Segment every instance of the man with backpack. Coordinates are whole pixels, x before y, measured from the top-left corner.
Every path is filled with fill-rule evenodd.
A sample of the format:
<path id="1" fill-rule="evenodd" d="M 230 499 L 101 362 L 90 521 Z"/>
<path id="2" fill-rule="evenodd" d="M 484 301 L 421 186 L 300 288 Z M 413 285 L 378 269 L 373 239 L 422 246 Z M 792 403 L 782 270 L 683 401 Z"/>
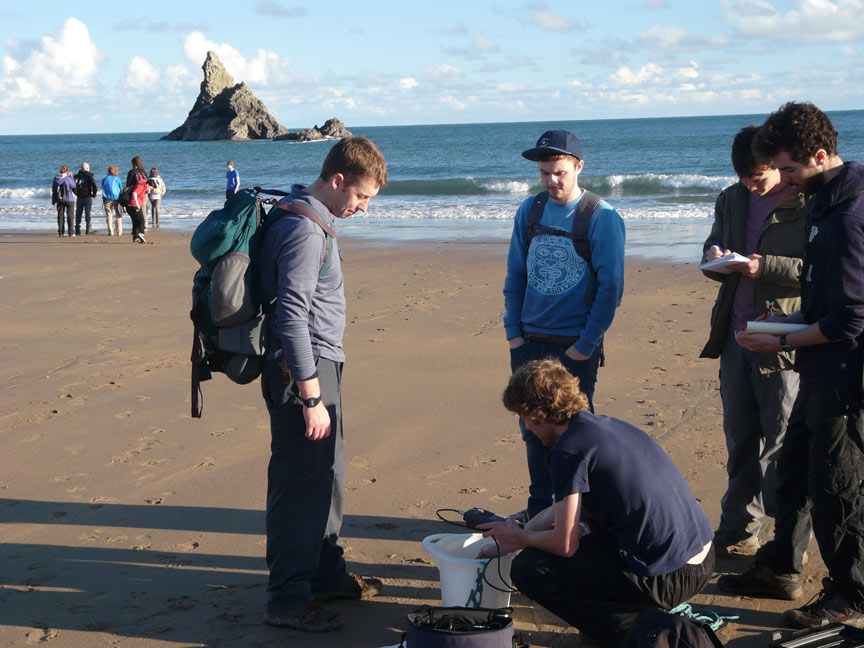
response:
<path id="1" fill-rule="evenodd" d="M 524 158 L 538 163 L 541 181 L 547 191 L 524 201 L 517 212 L 510 244 L 504 289 L 505 305 L 504 328 L 510 347 L 512 372 L 531 360 L 551 356 L 556 357 L 577 378 L 593 412 L 593 397 L 598 368 L 603 361 L 603 335 L 611 324 L 623 293 L 625 229 L 622 218 L 608 203 L 578 185 L 578 177 L 584 166 L 580 141 L 572 132 L 553 129 L 542 134 L 535 147 L 522 153 Z M 513 516 L 522 524 L 552 504 L 553 492 L 547 465 L 548 450 L 519 422 L 526 447 L 530 484 L 527 508 Z"/>
<path id="2" fill-rule="evenodd" d="M 69 238 L 76 235 L 73 229 L 73 218 L 75 203 L 75 183 L 71 173 L 65 165 L 61 166 L 58 174 L 54 177 L 52 185 L 52 205 L 56 205 L 57 213 L 58 237 L 64 237 L 64 225 Z"/>
<path id="3" fill-rule="evenodd" d="M 864 628 L 864 499 L 861 495 L 864 481 L 864 394 L 861 377 L 864 370 L 864 164 L 843 161 L 838 155 L 836 131 L 828 116 L 812 104 L 789 102 L 770 115 L 755 138 L 754 152 L 771 161 L 791 188 L 812 195 L 801 279 L 801 314 L 786 318 L 786 322 L 806 324 L 805 328 L 778 335 L 738 333 L 738 344 L 753 352 L 797 351 L 794 366 L 801 384 L 778 459 L 777 514 L 773 539 L 758 551 L 753 566 L 745 573 L 724 575 L 718 579 L 719 589 L 736 594 L 794 600 L 803 594 L 798 577 L 812 528 L 828 572 L 818 598 L 800 608 L 785 611 L 784 620 L 795 628 L 819 628 L 825 620 Z"/>
<path id="4" fill-rule="evenodd" d="M 89 163 L 82 162 L 79 172 L 75 175 L 75 179 L 77 200 L 75 222 L 75 235 L 81 235 L 81 228 L 82 214 L 84 215 L 86 226 L 85 232 L 89 235 L 93 232 L 91 225 L 91 218 L 92 200 L 97 194 L 98 189 L 93 175 L 90 171 Z"/>
<path id="5" fill-rule="evenodd" d="M 369 139 L 349 136 L 335 145 L 326 156 L 319 176 L 311 186 L 294 185 L 286 201 L 297 204 L 296 212 L 274 207 L 267 216 L 268 226 L 260 245 L 260 278 L 262 304 L 273 304 L 268 310 L 269 342 L 262 372 L 262 390 L 271 420 L 271 443 L 266 510 L 267 560 L 269 569 L 268 598 L 265 616 L 266 624 L 316 632 L 329 631 L 342 625 L 340 617 L 320 606 L 317 601 L 368 598 L 381 592 L 381 581 L 348 573 L 338 537 L 342 519 L 345 471 L 341 394 L 341 375 L 345 357 L 342 344 L 346 308 L 341 263 L 333 226 L 337 220 L 366 210 L 369 201 L 387 181 L 385 157 Z"/>

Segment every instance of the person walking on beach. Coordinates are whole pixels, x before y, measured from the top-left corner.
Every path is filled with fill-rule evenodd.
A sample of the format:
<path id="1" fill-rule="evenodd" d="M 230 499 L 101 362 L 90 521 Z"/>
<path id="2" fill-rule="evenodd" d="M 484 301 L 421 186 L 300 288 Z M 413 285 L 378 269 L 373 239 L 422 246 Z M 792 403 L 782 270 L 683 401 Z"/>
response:
<path id="1" fill-rule="evenodd" d="M 54 178 L 52 185 L 52 205 L 56 206 L 57 211 L 58 237 L 64 236 L 64 218 L 69 237 L 75 236 L 73 225 L 73 219 L 75 203 L 75 182 L 66 165 L 61 166 L 58 174 Z"/>
<path id="2" fill-rule="evenodd" d="M 524 201 L 516 214 L 508 255 L 504 294 L 505 309 L 504 326 L 510 349 L 511 370 L 515 371 L 528 361 L 549 356 L 557 357 L 572 374 L 578 378 L 591 410 L 598 368 L 603 361 L 603 335 L 611 324 L 623 293 L 625 228 L 622 218 L 606 201 L 578 186 L 578 177 L 584 166 L 580 141 L 572 132 L 553 129 L 542 134 L 535 147 L 522 153 L 523 157 L 537 163 L 545 191 Z M 519 422 L 526 449 L 530 483 L 527 507 L 514 516 L 523 523 L 552 504 L 553 490 L 547 467 L 548 449 Z"/>
<path id="3" fill-rule="evenodd" d="M 796 350 L 795 367 L 801 383 L 778 459 L 777 509 L 774 538 L 758 551 L 753 565 L 746 573 L 721 576 L 718 580 L 719 589 L 736 594 L 794 600 L 803 593 L 798 577 L 812 528 L 828 573 L 817 598 L 800 608 L 785 611 L 784 620 L 793 627 L 818 628 L 825 620 L 864 628 L 864 499 L 860 496 L 864 475 L 864 393 L 861 386 L 864 369 L 864 164 L 843 161 L 838 155 L 836 131 L 828 116 L 811 103 L 787 103 L 770 115 L 755 138 L 754 149 L 758 156 L 771 159 L 783 181 L 811 196 L 809 208 L 809 228 L 801 277 L 802 313 L 785 321 L 803 323 L 807 327 L 780 336 L 742 332 L 736 336 L 740 345 L 753 352 L 766 353 Z"/>
<path id="4" fill-rule="evenodd" d="M 118 167 L 113 165 L 108 168 L 106 177 L 102 181 L 101 185 L 102 189 L 103 205 L 105 212 L 109 236 L 122 235 L 122 212 L 118 201 L 120 193 L 122 189 L 122 183 L 118 176 Z"/>
<path id="5" fill-rule="evenodd" d="M 261 243 L 259 278 L 263 303 L 275 303 L 275 311 L 267 317 L 271 343 L 262 369 L 262 391 L 270 415 L 271 444 L 266 507 L 267 562 L 269 569 L 265 623 L 321 633 L 341 626 L 341 617 L 320 606 L 316 601 L 368 598 L 381 592 L 381 581 L 348 573 L 338 538 L 342 522 L 345 470 L 341 392 L 341 380 L 344 357 L 342 339 L 347 315 L 339 250 L 333 230 L 336 221 L 366 210 L 369 202 L 387 182 L 385 157 L 369 139 L 347 136 L 328 152 L 318 178 L 309 188 L 295 184 L 288 199 L 311 212 L 309 217 L 280 212 L 278 205 L 271 210 L 267 219 L 279 218 L 269 228 Z M 309 220 L 317 214 L 320 223 Z"/>
<path id="6" fill-rule="evenodd" d="M 89 235 L 93 232 L 91 225 L 91 218 L 92 200 L 96 197 L 98 190 L 93 174 L 90 171 L 90 167 L 88 162 L 82 162 L 79 172 L 75 176 L 77 203 L 76 207 L 75 226 L 75 235 L 81 235 L 81 229 L 82 213 L 85 217 L 85 233 Z"/>
<path id="7" fill-rule="evenodd" d="M 549 466 L 554 492 L 554 504 L 531 519 L 523 528 L 514 519 L 478 525 L 499 542 L 501 554 L 523 549 L 512 561 L 510 577 L 519 591 L 593 639 L 616 648 L 640 612 L 653 608 L 672 609 L 702 591 L 713 574 L 712 528 L 678 468 L 655 440 L 638 428 L 620 420 L 590 413 L 587 396 L 580 390 L 580 383 L 557 358 L 526 362 L 514 372 L 502 397 L 505 408 L 521 417 L 526 427 L 549 450 Z M 491 543 L 481 551 L 481 557 L 498 556 L 498 547 Z"/>
<path id="8" fill-rule="evenodd" d="M 148 192 L 151 208 L 151 223 L 153 227 L 159 228 L 159 210 L 162 199 L 167 191 L 165 184 L 159 173 L 158 169 L 154 167 L 150 169 L 150 174 L 148 180 Z"/>
<path id="9" fill-rule="evenodd" d="M 234 167 L 234 161 L 229 159 L 227 163 L 226 182 L 226 200 L 235 194 L 239 189 L 239 173 Z"/>
<path id="10" fill-rule="evenodd" d="M 726 274 L 706 269 L 702 273 L 721 284 L 712 314 L 709 339 L 699 357 L 720 359 L 720 389 L 723 406 L 723 427 L 726 440 L 728 485 L 721 502 L 721 518 L 714 538 L 717 555 L 754 555 L 759 547 L 760 519 L 775 514 L 776 460 L 798 390 L 798 376 L 792 369 L 795 352 L 755 353 L 738 345 L 734 333 L 745 329 L 746 323 L 764 315 L 785 316 L 800 311 L 800 275 L 805 246 L 806 206 L 804 196 L 781 180 L 780 172 L 766 159 L 758 159 L 751 150 L 759 126 L 750 126 L 737 133 L 732 146 L 732 165 L 740 181 L 722 191 L 715 204 L 715 217 L 710 236 L 705 242 L 702 262 L 716 260 L 731 250 L 749 258 L 750 262 L 733 265 Z"/>
<path id="11" fill-rule="evenodd" d="M 142 174 L 138 174 L 135 178 L 136 183 L 131 194 L 129 203 L 125 208 L 132 222 L 132 242 L 144 244 L 146 241 L 144 234 L 146 229 L 146 222 L 143 210 L 143 206 L 146 200 L 147 184 L 147 178 Z"/>

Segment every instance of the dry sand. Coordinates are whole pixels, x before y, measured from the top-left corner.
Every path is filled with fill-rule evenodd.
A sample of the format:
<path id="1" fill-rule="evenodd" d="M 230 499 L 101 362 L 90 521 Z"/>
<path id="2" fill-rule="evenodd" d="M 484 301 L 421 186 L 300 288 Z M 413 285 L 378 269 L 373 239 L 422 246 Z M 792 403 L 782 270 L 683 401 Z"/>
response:
<path id="1" fill-rule="evenodd" d="M 342 242 L 348 307 L 344 396 L 348 489 L 343 537 L 352 570 L 384 577 L 386 594 L 371 601 L 333 604 L 345 619 L 345 629 L 320 636 L 263 626 L 265 591 L 263 512 L 270 427 L 257 382 L 241 388 L 221 376 L 204 384 L 204 419 L 189 417 L 190 286 L 195 264 L 188 252 L 189 235 L 156 231 L 143 246 L 101 235 L 62 240 L 47 234 L 8 233 L 0 238 L 2 372 L 0 376 L 0 508 L 3 543 L 0 556 L 0 646 L 47 644 L 54 648 L 103 646 L 383 646 L 398 643 L 406 614 L 418 605 L 438 603 L 438 574 L 421 545 L 423 536 L 457 530 L 435 520 L 435 509 L 481 506 L 506 514 L 525 505 L 527 472 L 516 422 L 498 402 L 508 375 L 508 357 L 501 323 L 506 244 L 499 242 L 392 244 L 347 239 Z M 599 372 L 596 411 L 628 420 L 654 435 L 676 461 L 716 526 L 725 475 L 716 361 L 698 360 L 716 287 L 701 276 L 695 263 L 662 265 L 629 259 L 625 298 L 607 338 L 607 366 Z M 780 613 L 789 603 L 723 596 L 712 583 L 695 602 L 722 612 L 741 611 L 741 622 L 726 624 L 720 636 L 735 647 L 765 646 L 765 632 L 781 626 Z M 580 645 L 578 635 L 557 619 L 515 595 L 517 626 L 532 631 L 532 646 Z M 816 554 L 805 571 L 805 599 L 816 592 L 824 567 Z M 719 562 L 721 571 L 735 570 L 747 561 Z"/>

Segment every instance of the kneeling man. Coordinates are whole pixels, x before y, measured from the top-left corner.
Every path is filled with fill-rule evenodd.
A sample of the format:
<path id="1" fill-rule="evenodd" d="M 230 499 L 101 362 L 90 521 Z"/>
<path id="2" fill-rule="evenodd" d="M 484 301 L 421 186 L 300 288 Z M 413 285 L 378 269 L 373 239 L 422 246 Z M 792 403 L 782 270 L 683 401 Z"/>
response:
<path id="1" fill-rule="evenodd" d="M 550 448 L 548 463 L 556 502 L 521 528 L 514 520 L 485 524 L 485 536 L 495 536 L 503 553 L 524 549 L 513 561 L 511 572 L 514 587 L 585 634 L 610 646 L 617 646 L 639 612 L 652 607 L 671 609 L 702 591 L 714 571 L 713 530 L 679 470 L 660 446 L 643 431 L 623 421 L 591 413 L 578 382 L 556 358 L 528 362 L 514 373 L 502 397 L 505 407 L 522 418 L 526 427 Z"/>

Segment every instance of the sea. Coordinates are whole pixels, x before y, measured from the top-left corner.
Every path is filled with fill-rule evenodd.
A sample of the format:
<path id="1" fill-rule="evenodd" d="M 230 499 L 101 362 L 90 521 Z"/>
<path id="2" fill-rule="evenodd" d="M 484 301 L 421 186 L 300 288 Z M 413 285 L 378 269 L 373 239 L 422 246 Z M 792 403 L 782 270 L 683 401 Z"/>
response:
<path id="1" fill-rule="evenodd" d="M 542 190 L 536 165 L 521 157 L 521 151 L 532 147 L 545 129 L 568 129 L 581 139 L 585 164 L 579 183 L 604 197 L 622 214 L 627 230 L 627 255 L 684 262 L 698 259 L 713 218 L 713 204 L 719 191 L 736 181 L 729 157 L 732 139 L 742 127 L 764 121 L 765 114 L 697 117 L 374 127 L 351 127 L 352 133 L 372 138 L 388 161 L 389 183 L 370 204 L 369 211 L 339 222 L 339 234 L 372 239 L 382 245 L 412 241 L 506 240 L 510 238 L 515 211 L 526 197 Z M 4 172 L 0 178 L 0 231 L 29 230 L 56 234 L 56 213 L 50 202 L 52 179 L 62 164 L 74 171 L 86 160 L 100 183 L 110 165 L 117 165 L 122 180 L 134 156 L 141 156 L 147 170 L 157 166 L 168 188 L 160 212 L 160 227 L 192 231 L 209 212 L 223 205 L 226 161 L 233 158 L 243 186 L 287 190 L 292 183 L 310 184 L 315 179 L 332 141 L 301 143 L 264 141 L 181 142 L 159 140 L 164 133 L 132 133 L 0 136 Z M 864 160 L 864 111 L 829 112 L 839 135 L 839 154 L 845 160 Z M 106 228 L 100 199 L 94 200 L 95 222 L 102 235 Z"/>

